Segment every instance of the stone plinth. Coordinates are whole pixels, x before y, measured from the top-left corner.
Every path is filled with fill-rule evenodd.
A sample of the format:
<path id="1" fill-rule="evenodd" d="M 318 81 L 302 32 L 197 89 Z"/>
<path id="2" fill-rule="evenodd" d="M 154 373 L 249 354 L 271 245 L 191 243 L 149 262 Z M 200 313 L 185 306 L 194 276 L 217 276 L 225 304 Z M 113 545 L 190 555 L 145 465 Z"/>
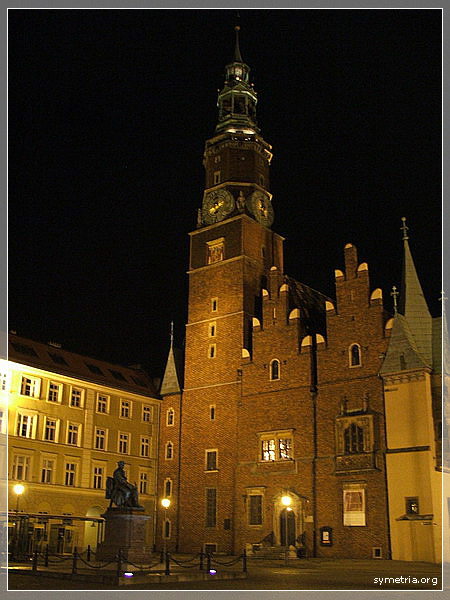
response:
<path id="1" fill-rule="evenodd" d="M 96 559 L 100 561 L 112 560 L 121 548 L 123 558 L 132 562 L 141 563 L 150 561 L 151 548 L 146 546 L 146 523 L 150 516 L 145 513 L 143 509 L 133 508 L 121 508 L 109 507 L 105 513 L 101 515 L 105 520 L 105 534 L 104 541 L 97 546 Z"/>

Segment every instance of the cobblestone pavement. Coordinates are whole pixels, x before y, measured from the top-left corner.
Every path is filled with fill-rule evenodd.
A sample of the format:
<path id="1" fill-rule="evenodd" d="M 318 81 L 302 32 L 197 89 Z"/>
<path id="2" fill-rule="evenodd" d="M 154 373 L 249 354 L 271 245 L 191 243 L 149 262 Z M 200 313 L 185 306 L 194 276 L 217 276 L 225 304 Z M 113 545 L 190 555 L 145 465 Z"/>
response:
<path id="1" fill-rule="evenodd" d="M 416 563 L 397 561 L 304 559 L 295 561 L 286 566 L 281 561 L 249 561 L 248 570 L 248 578 L 243 580 L 214 580 L 213 574 L 210 581 L 177 582 L 156 584 L 150 582 L 119 589 L 133 589 L 138 590 L 153 589 L 168 590 L 172 589 L 225 590 L 346 590 L 368 589 L 389 590 L 440 590 L 442 586 L 441 567 L 430 563 Z M 9 573 L 9 590 L 64 589 L 118 589 L 114 586 L 50 578 L 41 575 L 37 576 Z M 445 566 L 444 571 L 444 589 L 450 593 L 450 566 Z"/>

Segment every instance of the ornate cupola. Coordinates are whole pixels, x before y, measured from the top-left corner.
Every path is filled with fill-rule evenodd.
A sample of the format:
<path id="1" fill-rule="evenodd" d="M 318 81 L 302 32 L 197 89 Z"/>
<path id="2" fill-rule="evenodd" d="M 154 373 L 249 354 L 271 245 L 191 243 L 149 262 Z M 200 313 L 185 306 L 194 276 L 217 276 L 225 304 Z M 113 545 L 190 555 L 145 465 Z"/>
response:
<path id="1" fill-rule="evenodd" d="M 266 227 L 270 227 L 273 221 L 272 196 L 269 191 L 269 168 L 272 156 L 271 147 L 261 136 L 256 119 L 256 111 L 257 95 L 249 79 L 250 68 L 242 59 L 239 43 L 239 26 L 235 26 L 236 37 L 233 61 L 225 67 L 225 81 L 223 89 L 218 93 L 218 121 L 214 136 L 206 142 L 203 162 L 206 173 L 205 189 L 202 208 L 199 212 L 197 227 L 208 226 L 241 213 L 245 213 Z"/>

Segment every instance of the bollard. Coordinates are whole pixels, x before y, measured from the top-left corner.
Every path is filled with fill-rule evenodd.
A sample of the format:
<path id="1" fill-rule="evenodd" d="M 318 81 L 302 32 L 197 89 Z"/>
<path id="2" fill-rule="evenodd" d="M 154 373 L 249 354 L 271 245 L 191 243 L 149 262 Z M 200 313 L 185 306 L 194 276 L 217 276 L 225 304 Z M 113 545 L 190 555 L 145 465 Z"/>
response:
<path id="1" fill-rule="evenodd" d="M 207 572 L 209 573 L 211 569 L 211 556 L 208 552 L 206 555 L 207 563 Z"/>
<path id="2" fill-rule="evenodd" d="M 91 558 L 91 548 L 90 544 L 88 544 L 87 549 L 87 562 L 90 562 Z"/>
<path id="3" fill-rule="evenodd" d="M 38 559 L 38 552 L 39 551 L 35 550 L 33 555 L 32 564 L 32 571 L 37 571 Z"/>
<path id="4" fill-rule="evenodd" d="M 200 562 L 199 567 L 200 571 L 203 571 L 203 563 L 204 555 L 202 550 L 200 550 Z"/>
<path id="5" fill-rule="evenodd" d="M 49 555 L 48 544 L 45 549 L 44 562 L 44 566 L 47 567 L 48 567 L 49 561 Z"/>
<path id="6" fill-rule="evenodd" d="M 244 548 L 242 556 L 243 568 L 243 572 L 246 573 L 247 573 L 247 560 L 246 549 Z"/>
<path id="7" fill-rule="evenodd" d="M 117 577 L 121 577 L 122 573 L 122 552 L 121 548 L 119 548 L 117 556 Z"/>
<path id="8" fill-rule="evenodd" d="M 77 547 L 74 547 L 73 557 L 72 564 L 72 574 L 77 574 Z"/>
<path id="9" fill-rule="evenodd" d="M 165 559 L 165 575 L 170 575 L 170 557 L 169 552 L 166 552 Z"/>

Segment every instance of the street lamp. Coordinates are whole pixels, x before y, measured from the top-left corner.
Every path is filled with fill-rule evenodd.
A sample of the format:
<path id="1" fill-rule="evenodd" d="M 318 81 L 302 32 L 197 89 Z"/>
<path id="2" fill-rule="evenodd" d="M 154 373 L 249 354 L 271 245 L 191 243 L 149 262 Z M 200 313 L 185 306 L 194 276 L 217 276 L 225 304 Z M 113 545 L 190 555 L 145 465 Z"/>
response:
<path id="1" fill-rule="evenodd" d="M 16 513 L 18 513 L 19 505 L 19 501 L 20 497 L 23 493 L 25 489 L 25 487 L 21 484 L 16 484 L 13 488 L 13 490 L 17 497 L 16 506 Z"/>
<path id="2" fill-rule="evenodd" d="M 171 502 L 169 498 L 163 498 L 161 501 L 162 506 L 165 508 L 165 516 L 163 530 L 163 550 L 164 558 L 166 557 L 167 549 L 167 540 L 166 533 L 167 513 L 168 509 L 170 506 Z"/>
<path id="3" fill-rule="evenodd" d="M 281 499 L 282 504 L 285 506 L 285 565 L 289 564 L 288 563 L 288 547 L 289 549 L 288 540 L 288 511 L 289 511 L 293 510 L 290 507 L 292 500 L 292 498 L 288 495 L 284 495 Z"/>
<path id="4" fill-rule="evenodd" d="M 21 484 L 17 484 L 13 486 L 13 490 L 16 495 L 16 506 L 15 510 L 16 514 L 14 536 L 12 547 L 12 558 L 15 558 L 18 553 L 19 539 L 19 521 L 18 517 L 20 496 L 22 495 L 26 488 Z"/>

